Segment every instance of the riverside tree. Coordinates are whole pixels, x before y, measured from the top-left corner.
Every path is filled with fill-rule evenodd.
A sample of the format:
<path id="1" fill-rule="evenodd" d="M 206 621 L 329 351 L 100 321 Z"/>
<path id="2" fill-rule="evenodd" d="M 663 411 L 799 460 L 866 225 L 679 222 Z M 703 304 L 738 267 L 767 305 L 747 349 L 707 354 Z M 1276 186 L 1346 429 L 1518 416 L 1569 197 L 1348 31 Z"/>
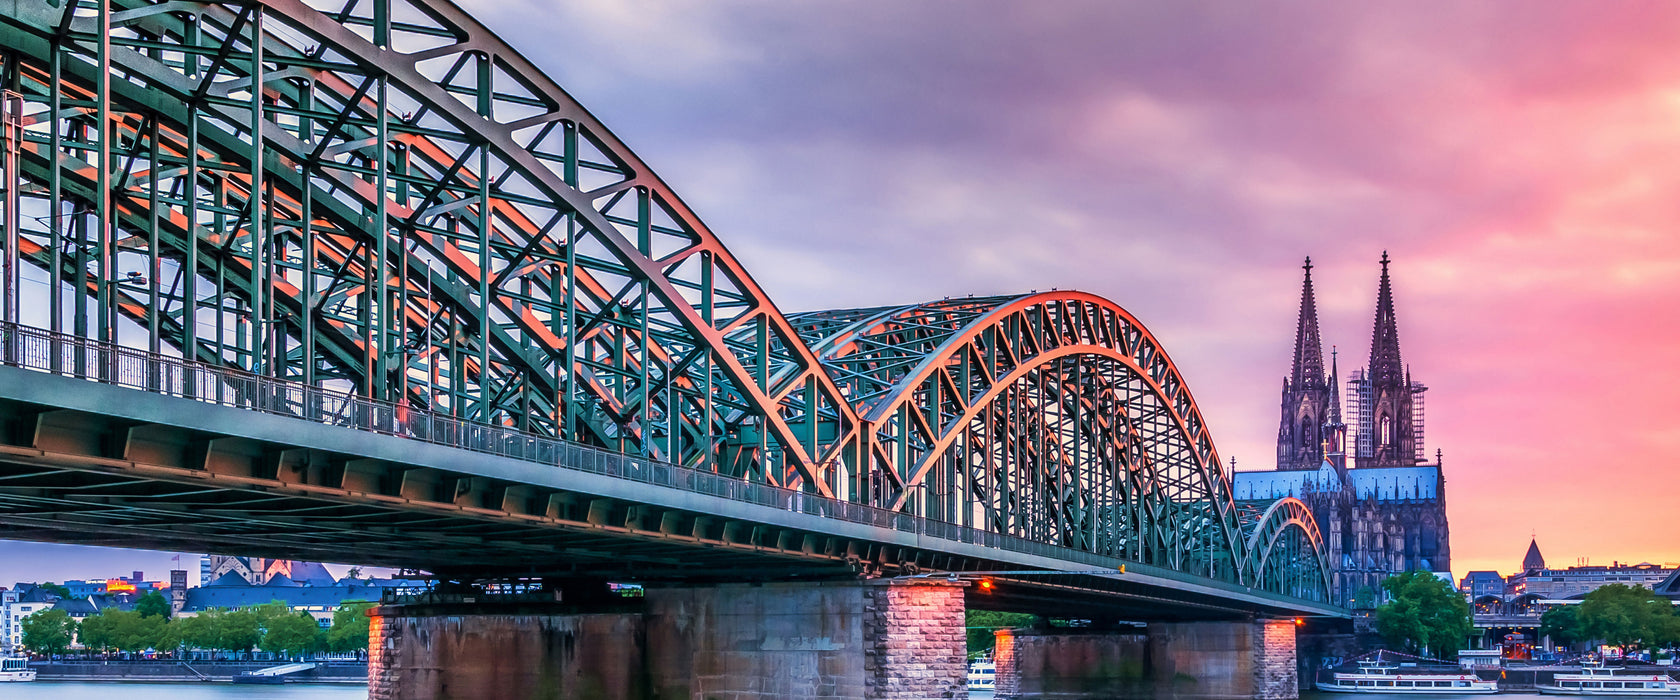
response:
<path id="1" fill-rule="evenodd" d="M 235 653 L 248 652 L 260 643 L 262 632 L 261 627 L 262 619 L 257 613 L 251 610 L 226 611 L 220 615 L 215 626 L 216 642 L 212 648 L 225 650 Z"/>
<path id="2" fill-rule="evenodd" d="M 970 656 L 991 650 L 995 647 L 995 633 L 997 629 L 1032 627 L 1040 621 L 1039 616 L 1030 614 L 976 610 L 967 610 L 966 615 L 967 641 L 967 649 Z"/>
<path id="3" fill-rule="evenodd" d="M 1578 616 L 1579 606 L 1571 605 L 1560 605 L 1549 608 L 1542 614 L 1541 619 L 1540 635 L 1549 637 L 1554 643 L 1566 646 L 1571 646 L 1581 640 Z"/>
<path id="4" fill-rule="evenodd" d="M 151 591 L 137 599 L 133 611 L 144 617 L 160 617 L 167 618 L 171 616 L 172 611 L 170 603 L 157 591 Z"/>
<path id="5" fill-rule="evenodd" d="M 1659 647 L 1680 643 L 1680 619 L 1673 610 L 1673 605 L 1642 586 L 1611 584 L 1597 588 L 1586 595 L 1579 607 L 1574 631 L 1576 638 L 1598 640 L 1613 646 L 1643 648 Z"/>
<path id="6" fill-rule="evenodd" d="M 1388 644 L 1417 654 L 1440 656 L 1456 652 L 1472 631 L 1470 608 L 1462 595 L 1449 583 L 1428 572 L 1414 571 L 1392 576 L 1383 581 L 1382 586 L 1391 599 L 1376 610 L 1377 629 Z"/>
<path id="7" fill-rule="evenodd" d="M 170 636 L 180 644 L 192 648 L 212 650 L 224 650 L 236 653 L 249 651 L 261 641 L 260 621 L 257 614 L 248 610 L 231 611 L 223 608 L 211 608 L 190 617 L 178 618 L 170 623 L 170 627 L 175 627 Z"/>
<path id="8" fill-rule="evenodd" d="M 337 653 L 346 653 L 367 649 L 369 642 L 369 619 L 366 611 L 374 607 L 374 603 L 363 601 L 346 601 L 334 611 L 332 625 L 327 634 L 327 649 Z"/>
<path id="9" fill-rule="evenodd" d="M 62 654 L 72 642 L 77 627 L 76 623 L 65 611 L 54 608 L 32 614 L 22 619 L 20 623 L 23 646 L 34 652 L 47 655 Z"/>
<path id="10" fill-rule="evenodd" d="M 270 617 L 266 622 L 259 646 L 263 651 L 285 655 L 302 655 L 318 649 L 323 645 L 322 631 L 315 619 L 306 612 L 299 612 Z"/>
<path id="11" fill-rule="evenodd" d="M 90 616 L 81 623 L 79 639 L 84 646 L 130 652 L 136 652 L 157 648 L 165 643 L 166 620 L 161 617 L 145 617 L 138 612 L 107 608 L 96 615 Z"/>
<path id="12" fill-rule="evenodd" d="M 84 649 L 102 652 L 111 650 L 115 648 L 114 637 L 114 623 L 110 616 L 103 612 L 85 618 L 79 623 L 77 631 L 77 639 Z"/>

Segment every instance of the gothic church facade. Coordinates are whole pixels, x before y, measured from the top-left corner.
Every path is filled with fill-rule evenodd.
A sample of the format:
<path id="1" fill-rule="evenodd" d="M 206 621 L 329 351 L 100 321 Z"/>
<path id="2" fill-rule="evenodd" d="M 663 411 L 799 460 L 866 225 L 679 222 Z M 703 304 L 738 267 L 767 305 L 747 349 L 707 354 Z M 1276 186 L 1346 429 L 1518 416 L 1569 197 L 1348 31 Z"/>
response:
<path id="1" fill-rule="evenodd" d="M 1335 602 L 1357 608 L 1382 602 L 1381 581 L 1390 575 L 1407 571 L 1451 572 L 1445 484 L 1438 450 L 1432 465 L 1424 452 L 1423 384 L 1414 381 L 1401 356 L 1388 256 L 1383 254 L 1368 365 L 1347 376 L 1347 416 L 1344 422 L 1335 353 L 1326 372 L 1309 259 L 1306 264 L 1292 367 L 1283 382 L 1275 471 L 1234 472 L 1233 489 L 1238 501 L 1269 501 L 1289 495 L 1300 499 L 1312 509 L 1327 547 Z"/>

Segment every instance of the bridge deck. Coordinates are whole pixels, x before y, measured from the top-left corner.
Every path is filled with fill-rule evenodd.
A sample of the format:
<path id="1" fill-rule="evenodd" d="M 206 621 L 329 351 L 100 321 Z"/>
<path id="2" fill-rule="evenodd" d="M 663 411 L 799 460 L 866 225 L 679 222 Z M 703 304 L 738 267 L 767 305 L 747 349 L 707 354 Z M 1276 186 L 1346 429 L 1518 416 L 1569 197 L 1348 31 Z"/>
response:
<path id="1" fill-rule="evenodd" d="M 1344 615 L 1342 610 L 1161 568 L 780 489 L 482 425 L 454 433 L 480 450 L 440 444 L 448 425 L 412 416 L 377 430 L 385 405 L 344 406 L 292 393 L 296 386 L 122 349 L 76 371 L 68 361 L 56 373 L 0 365 L 0 418 L 10 429 L 0 451 L 0 518 L 12 538 L 182 550 L 198 549 L 449 571 L 495 571 L 510 575 L 581 575 L 643 581 L 803 578 L 940 570 L 1084 572 L 1125 567 L 1124 574 L 1003 577 L 998 595 L 1079 609 L 1093 601 L 1134 617 L 1226 617 L 1243 614 Z M 192 399 L 161 377 L 198 373 Z M 67 375 L 111 377 L 109 384 Z"/>

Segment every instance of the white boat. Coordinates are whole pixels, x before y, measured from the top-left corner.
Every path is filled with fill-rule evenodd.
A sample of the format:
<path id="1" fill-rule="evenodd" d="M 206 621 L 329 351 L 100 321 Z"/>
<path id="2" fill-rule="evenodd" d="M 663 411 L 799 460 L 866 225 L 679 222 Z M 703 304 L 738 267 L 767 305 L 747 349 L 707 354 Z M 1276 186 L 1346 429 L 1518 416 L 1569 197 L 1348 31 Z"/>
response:
<path id="1" fill-rule="evenodd" d="M 1498 692 L 1497 681 L 1483 681 L 1473 674 L 1394 673 L 1398 667 L 1378 661 L 1361 661 L 1356 673 L 1335 673 L 1330 680 L 1319 680 L 1314 684 L 1319 691 L 1338 693 L 1399 694 L 1490 694 Z"/>
<path id="2" fill-rule="evenodd" d="M 984 660 L 976 660 L 969 665 L 967 680 L 967 690 L 995 690 L 995 665 L 992 661 Z"/>
<path id="3" fill-rule="evenodd" d="M 1597 662 L 1585 662 L 1580 674 L 1555 674 L 1551 685 L 1538 685 L 1537 690 L 1544 694 L 1563 695 L 1680 697 L 1680 683 L 1667 675 L 1658 673 L 1644 674 L 1616 674 L 1617 668 L 1611 668 Z"/>
<path id="4" fill-rule="evenodd" d="M 35 680 L 37 672 L 29 668 L 28 657 L 17 656 L 19 657 L 0 657 L 0 682 L 26 682 Z"/>

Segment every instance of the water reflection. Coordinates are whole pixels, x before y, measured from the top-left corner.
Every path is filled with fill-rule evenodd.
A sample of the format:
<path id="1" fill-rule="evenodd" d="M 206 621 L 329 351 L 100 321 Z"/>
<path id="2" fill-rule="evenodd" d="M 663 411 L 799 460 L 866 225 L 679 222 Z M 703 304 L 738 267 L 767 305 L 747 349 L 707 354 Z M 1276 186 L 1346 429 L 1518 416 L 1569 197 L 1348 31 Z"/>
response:
<path id="1" fill-rule="evenodd" d="M 367 686 L 360 684 L 290 684 L 277 686 L 235 685 L 227 683 L 73 682 L 38 681 L 27 683 L 0 683 L 0 698 L 7 700 L 109 700 L 114 697 L 124 700 L 227 700 L 233 698 L 246 700 L 366 700 Z"/>
<path id="2" fill-rule="evenodd" d="M 1416 700 L 1417 696 L 1396 694 L 1359 694 L 1325 693 L 1309 691 L 1301 693 L 1301 700 Z M 1167 693 L 1145 693 L 1140 695 L 1110 698 L 1102 700 L 1194 700 L 1194 695 Z M 1542 697 L 1539 693 L 1532 691 L 1502 691 L 1496 696 L 1502 699 L 1522 700 Z M 1473 698 L 1486 698 L 1488 695 L 1472 695 L 1430 694 L 1430 700 L 1453 700 Z M 994 696 L 993 691 L 970 691 L 969 700 L 992 700 Z M 1021 696 L 1025 699 L 1032 696 Z"/>

